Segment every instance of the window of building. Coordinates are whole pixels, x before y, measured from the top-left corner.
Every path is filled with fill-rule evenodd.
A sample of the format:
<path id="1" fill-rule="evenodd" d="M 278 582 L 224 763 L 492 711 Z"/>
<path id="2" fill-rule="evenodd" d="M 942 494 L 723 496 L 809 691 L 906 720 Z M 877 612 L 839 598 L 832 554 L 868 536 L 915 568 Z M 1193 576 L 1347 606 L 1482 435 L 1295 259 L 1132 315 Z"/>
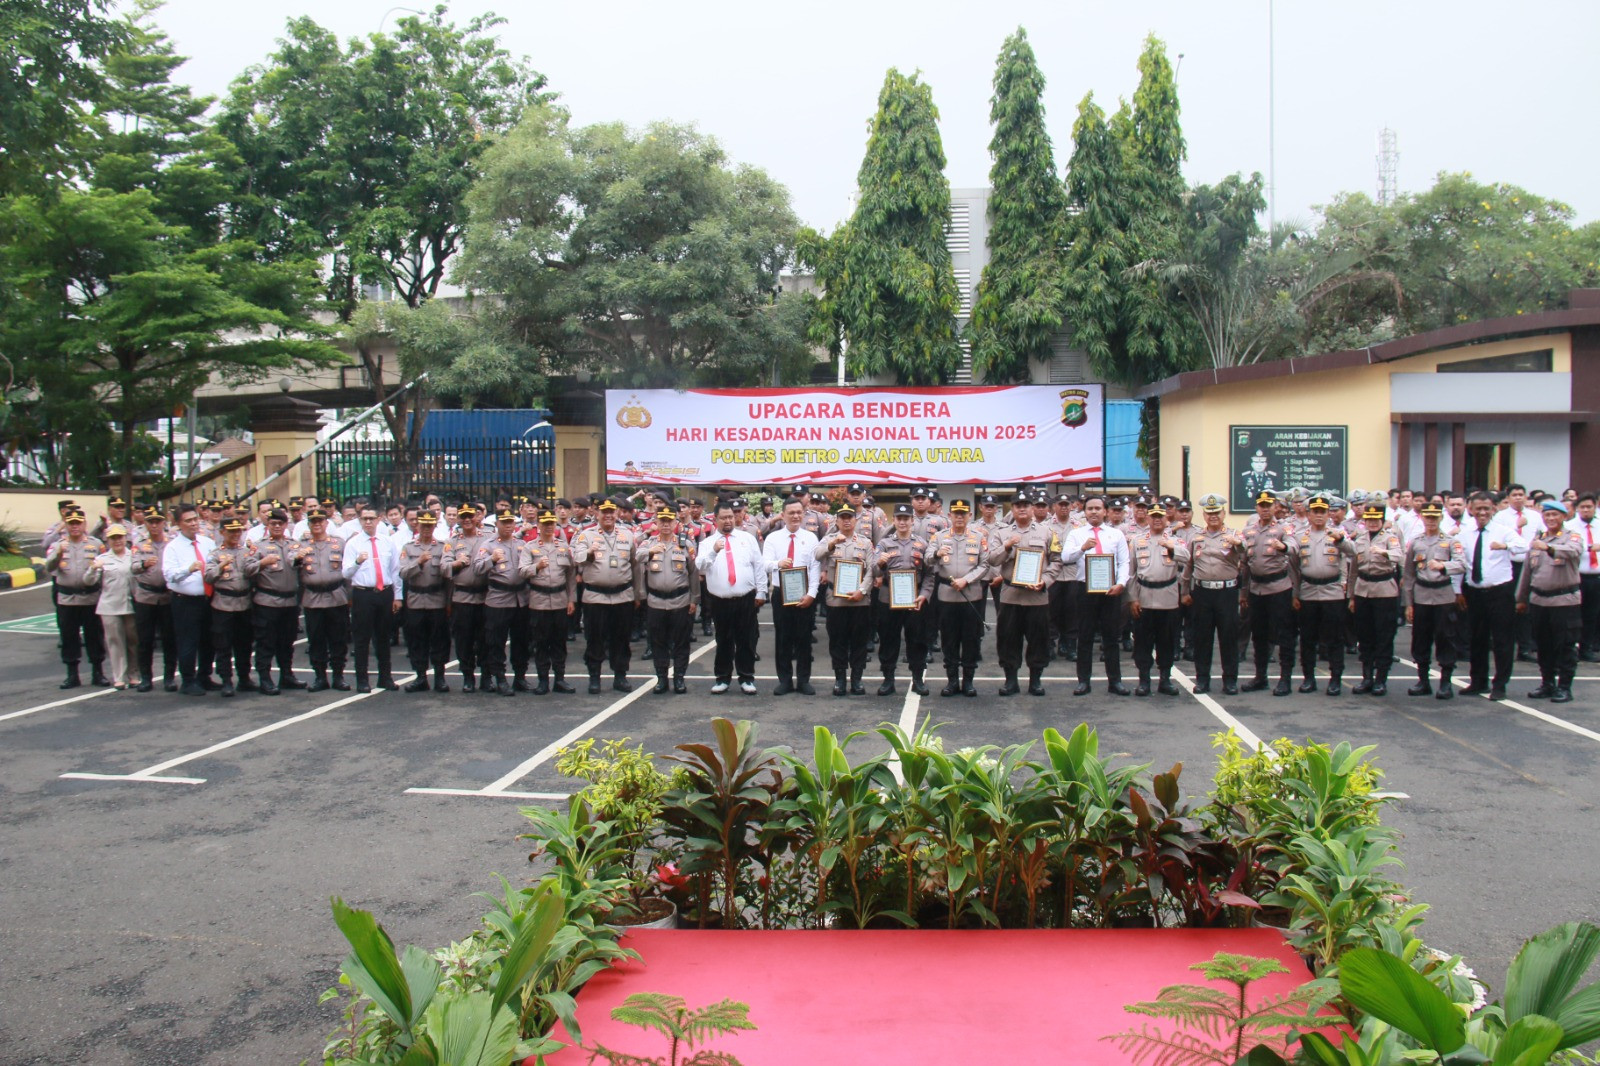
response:
<path id="1" fill-rule="evenodd" d="M 1438 373 L 1510 373 L 1553 372 L 1553 349 L 1543 349 L 1497 356 L 1440 364 L 1436 368 Z"/>
<path id="2" fill-rule="evenodd" d="M 1467 444 L 1465 450 L 1465 484 L 1470 487 L 1498 491 L 1512 482 L 1512 459 L 1513 445 L 1509 443 L 1490 444 Z"/>

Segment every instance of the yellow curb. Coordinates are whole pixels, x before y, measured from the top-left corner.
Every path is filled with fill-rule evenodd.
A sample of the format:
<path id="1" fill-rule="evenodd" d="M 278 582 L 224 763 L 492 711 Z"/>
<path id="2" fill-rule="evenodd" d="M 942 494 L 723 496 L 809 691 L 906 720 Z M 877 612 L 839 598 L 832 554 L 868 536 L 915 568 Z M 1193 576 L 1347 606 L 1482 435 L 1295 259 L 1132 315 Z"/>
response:
<path id="1" fill-rule="evenodd" d="M 27 567 L 6 571 L 10 578 L 10 587 L 15 588 L 25 587 L 36 582 L 37 578 L 36 573 L 32 567 Z"/>

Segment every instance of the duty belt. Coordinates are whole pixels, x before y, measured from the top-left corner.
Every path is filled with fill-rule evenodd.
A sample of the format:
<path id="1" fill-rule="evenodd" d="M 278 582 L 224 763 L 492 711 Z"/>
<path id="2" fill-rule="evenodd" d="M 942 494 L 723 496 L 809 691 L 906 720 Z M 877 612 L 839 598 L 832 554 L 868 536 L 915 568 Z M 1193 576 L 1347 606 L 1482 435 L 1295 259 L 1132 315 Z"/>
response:
<path id="1" fill-rule="evenodd" d="M 567 585 L 563 582 L 562 584 L 548 585 L 530 584 L 528 587 L 533 591 L 550 594 L 563 593 L 567 590 Z"/>
<path id="2" fill-rule="evenodd" d="M 240 590 L 234 590 L 218 587 L 214 587 L 215 594 L 231 597 L 243 597 L 251 595 L 252 590 L 248 589 Z"/>
<path id="3" fill-rule="evenodd" d="M 293 599 L 297 596 L 295 592 L 284 592 L 276 590 L 263 588 L 259 588 L 255 590 L 257 594 L 282 599 Z"/>
<path id="4" fill-rule="evenodd" d="M 1253 570 L 1249 571 L 1249 576 L 1254 580 L 1265 583 L 1289 576 L 1289 571 L 1286 569 L 1272 573 L 1259 573 Z"/>
<path id="5" fill-rule="evenodd" d="M 1415 584 L 1420 587 L 1432 589 L 1442 588 L 1450 586 L 1452 582 L 1450 578 L 1434 580 L 1427 580 L 1419 576 L 1415 578 Z"/>
<path id="6" fill-rule="evenodd" d="M 1237 586 L 1237 579 L 1220 580 L 1214 581 L 1209 580 L 1195 579 L 1194 584 L 1202 589 L 1215 590 L 1233 588 Z"/>
<path id="7" fill-rule="evenodd" d="M 525 582 L 516 584 L 497 582 L 491 580 L 488 584 L 488 587 L 496 590 L 517 592 L 526 588 Z"/>
<path id="8" fill-rule="evenodd" d="M 140 589 L 153 594 L 161 594 L 166 593 L 170 590 L 165 584 L 159 585 L 152 585 L 142 582 L 135 582 Z"/>
<path id="9" fill-rule="evenodd" d="M 611 594 L 631 588 L 630 584 L 622 583 L 624 584 L 604 585 L 587 584 L 584 586 L 588 591 L 599 594 Z"/>
<path id="10" fill-rule="evenodd" d="M 332 592 L 344 587 L 345 582 L 341 580 L 336 582 L 315 584 L 308 582 L 305 583 L 306 590 L 314 592 Z"/>
<path id="11" fill-rule="evenodd" d="M 413 583 L 406 585 L 407 592 L 412 591 L 421 593 L 434 591 L 443 587 L 443 582 L 424 586 Z"/>
<path id="12" fill-rule="evenodd" d="M 1539 596 L 1543 598 L 1552 598 L 1565 595 L 1581 593 L 1581 585 L 1573 585 L 1556 589 L 1541 589 L 1534 587 L 1530 588 L 1531 593 Z"/>
<path id="13" fill-rule="evenodd" d="M 1316 577 L 1302 574 L 1302 580 L 1306 583 L 1314 585 L 1329 585 L 1343 580 L 1342 575 L 1337 574 L 1329 577 Z"/>
<path id="14" fill-rule="evenodd" d="M 1395 579 L 1398 572 L 1394 570 L 1386 572 L 1373 574 L 1373 573 L 1358 572 L 1361 579 L 1370 582 L 1381 582 Z"/>
<path id="15" fill-rule="evenodd" d="M 689 585 L 685 584 L 672 589 L 667 590 L 651 589 L 648 590 L 650 594 L 662 598 L 672 598 L 689 592 Z"/>
<path id="16" fill-rule="evenodd" d="M 1175 577 L 1161 581 L 1148 581 L 1144 579 L 1138 579 L 1141 589 L 1156 590 L 1172 586 L 1178 579 Z"/>

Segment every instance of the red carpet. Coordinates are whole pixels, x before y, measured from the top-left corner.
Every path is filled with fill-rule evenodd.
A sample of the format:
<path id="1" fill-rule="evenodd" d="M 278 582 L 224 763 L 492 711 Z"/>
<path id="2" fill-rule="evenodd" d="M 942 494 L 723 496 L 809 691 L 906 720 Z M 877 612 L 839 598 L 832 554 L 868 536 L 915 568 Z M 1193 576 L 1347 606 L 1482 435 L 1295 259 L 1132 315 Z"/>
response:
<path id="1" fill-rule="evenodd" d="M 664 1056 L 667 1048 L 659 1036 L 613 1022 L 608 1013 L 630 993 L 654 992 L 683 996 L 692 1009 L 727 997 L 747 1003 L 757 1030 L 718 1038 L 706 1046 L 732 1054 L 747 1066 L 847 1063 L 900 1066 L 952 1063 L 1126 1064 L 1128 1057 L 1100 1038 L 1149 1020 L 1124 1012 L 1124 1004 L 1153 999 L 1162 986 L 1201 980 L 1188 966 L 1221 951 L 1278 958 L 1293 970 L 1251 986 L 1258 996 L 1289 990 L 1311 976 L 1279 934 L 1265 929 L 1235 930 L 747 931 L 641 930 L 623 940 L 642 957 L 596 977 L 579 996 L 579 1020 L 587 1041 L 637 1055 Z M 587 1056 L 571 1048 L 551 1060 L 562 1065 L 587 1062 Z"/>

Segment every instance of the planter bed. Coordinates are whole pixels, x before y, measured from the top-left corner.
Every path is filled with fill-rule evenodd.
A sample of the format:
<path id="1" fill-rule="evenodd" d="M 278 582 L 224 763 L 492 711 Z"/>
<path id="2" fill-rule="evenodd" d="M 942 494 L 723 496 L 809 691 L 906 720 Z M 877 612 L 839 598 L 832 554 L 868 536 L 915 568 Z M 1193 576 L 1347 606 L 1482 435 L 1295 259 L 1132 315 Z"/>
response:
<path id="1" fill-rule="evenodd" d="M 642 930 L 627 934 L 622 945 L 638 952 L 641 960 L 624 962 L 591 979 L 578 998 L 578 1016 L 587 1042 L 627 1049 L 648 1045 L 636 1029 L 611 1020 L 610 1011 L 632 992 L 671 992 L 696 1005 L 731 998 L 747 1003 L 757 1030 L 719 1038 L 710 1046 L 759 1066 L 845 1062 L 914 1066 L 945 1062 L 1026 1062 L 1124 1065 L 1129 1056 L 1101 1037 L 1124 1030 L 1135 1020 L 1123 1006 L 1154 997 L 1163 986 L 1198 981 L 1190 966 L 1221 951 L 1279 959 L 1292 970 L 1251 985 L 1252 998 L 1291 990 L 1311 976 L 1280 933 L 1264 929 L 1167 930 L 779 931 Z M 586 1063 L 586 1052 L 570 1049 L 549 1059 L 553 1066 Z"/>

